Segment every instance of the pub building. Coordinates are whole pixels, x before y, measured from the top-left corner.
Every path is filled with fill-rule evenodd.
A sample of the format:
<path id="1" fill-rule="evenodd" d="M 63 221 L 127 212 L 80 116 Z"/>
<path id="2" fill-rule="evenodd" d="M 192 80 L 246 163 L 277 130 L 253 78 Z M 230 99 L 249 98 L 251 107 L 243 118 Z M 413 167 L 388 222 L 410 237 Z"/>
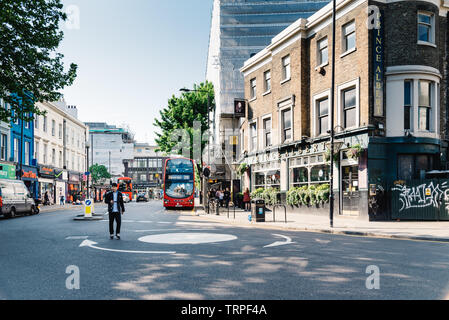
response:
<path id="1" fill-rule="evenodd" d="M 271 44 L 245 62 L 241 70 L 245 80 L 246 117 L 240 120 L 240 163 L 250 166 L 242 178 L 243 186 L 251 189 L 274 187 L 285 193 L 293 187 L 329 184 L 330 128 L 335 130 L 334 180 L 335 210 L 337 216 L 352 216 L 367 220 L 391 219 L 391 213 L 385 205 L 369 206 L 381 190 L 386 190 L 398 181 L 423 179 L 428 171 L 446 169 L 449 115 L 448 95 L 448 21 L 449 1 L 385 1 L 339 0 L 337 4 L 335 41 L 332 38 L 332 2 L 307 19 L 299 19 L 272 39 Z M 333 98 L 331 94 L 332 81 L 331 54 L 335 42 L 335 88 Z M 334 99 L 334 123 L 331 123 L 331 103 Z M 329 210 L 316 211 L 327 215 Z"/>

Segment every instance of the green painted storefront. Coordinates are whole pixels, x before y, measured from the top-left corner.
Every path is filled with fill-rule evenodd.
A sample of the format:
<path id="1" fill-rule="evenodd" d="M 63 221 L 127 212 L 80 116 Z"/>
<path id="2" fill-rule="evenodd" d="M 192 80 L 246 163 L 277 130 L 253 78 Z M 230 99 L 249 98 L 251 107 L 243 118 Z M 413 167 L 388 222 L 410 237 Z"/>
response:
<path id="1" fill-rule="evenodd" d="M 16 165 L 8 164 L 1 164 L 0 162 L 0 179 L 10 179 L 15 180 L 16 178 Z"/>

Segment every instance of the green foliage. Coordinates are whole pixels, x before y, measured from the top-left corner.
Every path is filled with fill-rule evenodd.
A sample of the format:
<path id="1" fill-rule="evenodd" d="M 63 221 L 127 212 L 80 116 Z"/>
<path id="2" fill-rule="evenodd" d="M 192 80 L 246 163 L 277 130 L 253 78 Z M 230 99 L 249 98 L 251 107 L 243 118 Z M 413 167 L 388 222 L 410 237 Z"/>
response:
<path id="1" fill-rule="evenodd" d="M 9 122 L 9 119 L 22 119 L 29 122 L 34 118 L 33 114 L 45 114 L 35 107 L 35 102 L 52 101 L 58 100 L 61 96 L 60 90 L 72 84 L 76 77 L 77 65 L 71 64 L 69 70 L 64 72 L 63 55 L 57 52 L 63 37 L 63 33 L 59 28 L 61 22 L 67 19 L 61 0 L 0 0 L 0 98 L 10 105 L 10 109 L 0 108 L 0 120 Z"/>
<path id="2" fill-rule="evenodd" d="M 287 193 L 287 204 L 292 206 L 305 205 L 313 205 L 327 203 L 329 202 L 329 197 L 330 191 L 329 184 L 323 184 L 321 185 L 311 185 L 310 187 L 306 185 L 299 187 L 295 187 L 290 189 Z"/>
<path id="3" fill-rule="evenodd" d="M 277 196 L 279 192 L 278 188 L 273 188 L 269 187 L 271 188 L 259 188 L 255 190 L 250 194 L 252 200 L 253 199 L 257 199 L 255 198 L 263 199 L 267 205 L 273 205 L 277 203 Z"/>
<path id="4" fill-rule="evenodd" d="M 193 143 L 201 140 L 201 150 L 203 151 L 208 139 L 201 139 L 202 135 L 209 129 L 207 121 L 208 117 L 208 103 L 212 111 L 214 100 L 214 88 L 212 83 L 208 82 L 195 85 L 192 92 L 183 92 L 180 97 L 172 96 L 168 101 L 168 106 L 160 111 L 160 118 L 154 120 L 154 125 L 160 129 L 160 132 L 156 132 L 157 137 L 155 140 L 158 145 L 157 151 L 161 151 L 167 154 L 177 154 L 182 155 L 184 150 L 191 152 L 189 158 L 196 160 L 200 166 L 199 159 L 194 159 L 193 148 L 200 148 L 199 144 L 198 146 Z M 197 128 L 194 128 L 194 121 L 198 121 L 201 125 Z"/>
<path id="5" fill-rule="evenodd" d="M 94 164 L 89 169 L 90 172 L 92 176 L 92 180 L 94 183 L 98 183 L 101 179 L 110 179 L 111 177 L 107 169 L 104 165 Z"/>
<path id="6" fill-rule="evenodd" d="M 327 203 L 329 202 L 330 192 L 330 185 L 328 184 L 321 184 L 323 185 L 319 185 L 316 189 L 315 192 L 317 199 L 318 203 Z"/>
<path id="7" fill-rule="evenodd" d="M 277 196 L 279 192 L 280 191 L 276 188 L 268 188 L 264 190 L 263 195 L 263 199 L 264 199 L 266 204 L 271 205 L 273 205 L 277 203 Z"/>
<path id="8" fill-rule="evenodd" d="M 298 192 L 299 188 L 297 187 L 292 187 L 287 193 L 286 201 L 288 205 L 297 205 L 299 202 L 300 204 L 300 197 Z"/>
<path id="9" fill-rule="evenodd" d="M 251 199 L 262 198 L 263 200 L 263 196 L 265 189 L 266 188 L 258 188 L 252 192 L 251 193 L 250 195 Z"/>
<path id="10" fill-rule="evenodd" d="M 240 176 L 241 176 L 247 171 L 249 167 L 248 164 L 244 163 L 240 164 L 240 165 L 237 170 L 237 174 Z"/>

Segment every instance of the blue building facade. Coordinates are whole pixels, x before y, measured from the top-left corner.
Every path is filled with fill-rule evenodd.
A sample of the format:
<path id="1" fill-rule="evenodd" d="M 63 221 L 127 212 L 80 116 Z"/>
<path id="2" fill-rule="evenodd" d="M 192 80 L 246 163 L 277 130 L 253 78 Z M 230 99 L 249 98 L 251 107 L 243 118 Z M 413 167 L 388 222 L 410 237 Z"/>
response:
<path id="1" fill-rule="evenodd" d="M 34 158 L 34 121 L 23 122 L 23 143 L 21 143 L 22 135 L 22 120 L 18 119 L 15 121 L 11 119 L 10 145 L 11 145 L 9 157 L 9 160 L 17 164 L 17 179 L 20 179 L 24 181 L 34 198 L 38 198 L 38 170 L 36 162 Z M 22 169 L 20 172 L 20 164 L 22 164 Z"/>

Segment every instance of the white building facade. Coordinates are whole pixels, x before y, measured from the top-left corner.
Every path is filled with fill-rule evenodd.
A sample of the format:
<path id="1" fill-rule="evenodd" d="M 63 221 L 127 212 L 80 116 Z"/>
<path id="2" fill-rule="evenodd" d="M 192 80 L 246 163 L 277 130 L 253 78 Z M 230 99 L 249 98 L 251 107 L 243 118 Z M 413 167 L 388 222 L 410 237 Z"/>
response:
<path id="1" fill-rule="evenodd" d="M 62 195 L 68 201 L 75 201 L 80 197 L 82 190 L 83 175 L 86 171 L 86 141 L 88 133 L 88 127 L 74 116 L 77 115 L 68 111 L 76 107 L 66 105 L 64 101 L 59 101 L 54 103 L 46 102 L 36 104 L 39 109 L 47 114 L 35 117 L 34 150 L 34 157 L 37 161 L 39 169 L 39 192 L 42 197 L 48 192 L 51 203 L 58 203 Z"/>

